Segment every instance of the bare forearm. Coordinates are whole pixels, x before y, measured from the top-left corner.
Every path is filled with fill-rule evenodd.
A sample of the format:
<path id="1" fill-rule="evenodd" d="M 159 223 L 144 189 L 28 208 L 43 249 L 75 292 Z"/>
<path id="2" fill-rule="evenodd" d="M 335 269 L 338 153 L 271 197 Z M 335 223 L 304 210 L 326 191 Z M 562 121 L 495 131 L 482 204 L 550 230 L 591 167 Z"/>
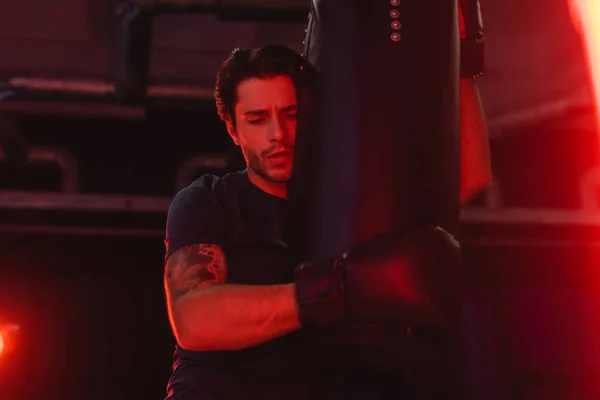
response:
<path id="1" fill-rule="evenodd" d="M 491 181 L 492 177 L 488 136 L 483 108 L 475 80 L 469 78 L 460 80 L 460 114 L 461 136 L 461 203 L 465 204 L 478 192 L 486 187 Z"/>
<path id="2" fill-rule="evenodd" d="M 270 340 L 300 328 L 297 312 L 293 285 L 276 285 L 264 286 L 232 285 L 219 285 L 188 293 L 176 300 L 170 310 L 172 321 L 179 344 L 186 349 L 199 351 L 222 350 L 234 350 L 253 346 Z"/>

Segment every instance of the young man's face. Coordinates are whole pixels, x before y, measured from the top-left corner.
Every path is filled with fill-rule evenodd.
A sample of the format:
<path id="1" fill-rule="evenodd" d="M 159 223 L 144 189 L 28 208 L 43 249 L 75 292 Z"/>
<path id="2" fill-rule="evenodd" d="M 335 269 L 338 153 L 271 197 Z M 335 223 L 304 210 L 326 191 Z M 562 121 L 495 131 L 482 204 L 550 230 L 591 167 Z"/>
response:
<path id="1" fill-rule="evenodd" d="M 292 171 L 293 159 L 296 131 L 297 100 L 295 87 L 291 78 L 283 75 L 267 78 L 252 78 L 242 81 L 237 87 L 237 103 L 235 107 L 235 128 L 229 120 L 227 124 L 229 132 L 236 144 L 240 146 L 245 158 L 248 168 L 255 174 L 268 181 L 275 183 L 284 183 L 289 181 Z"/>

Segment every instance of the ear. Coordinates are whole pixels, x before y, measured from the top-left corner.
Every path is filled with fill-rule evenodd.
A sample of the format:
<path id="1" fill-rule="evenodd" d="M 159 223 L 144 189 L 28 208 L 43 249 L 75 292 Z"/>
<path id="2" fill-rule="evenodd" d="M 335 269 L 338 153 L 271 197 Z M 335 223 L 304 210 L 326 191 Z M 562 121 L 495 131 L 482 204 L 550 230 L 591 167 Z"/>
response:
<path id="1" fill-rule="evenodd" d="M 225 121 L 227 130 L 235 145 L 239 146 L 239 140 L 234 126 L 231 120 L 232 119 L 228 119 Z"/>

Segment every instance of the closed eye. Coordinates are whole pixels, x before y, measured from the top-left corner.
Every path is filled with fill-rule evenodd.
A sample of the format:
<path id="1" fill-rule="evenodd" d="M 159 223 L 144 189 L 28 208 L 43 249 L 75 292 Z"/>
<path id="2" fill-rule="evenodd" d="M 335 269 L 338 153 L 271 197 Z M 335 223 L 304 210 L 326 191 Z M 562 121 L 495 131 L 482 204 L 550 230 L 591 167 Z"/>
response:
<path id="1" fill-rule="evenodd" d="M 258 125 L 262 123 L 267 119 L 263 118 L 257 118 L 259 119 L 254 119 L 248 120 L 249 123 L 253 125 Z"/>

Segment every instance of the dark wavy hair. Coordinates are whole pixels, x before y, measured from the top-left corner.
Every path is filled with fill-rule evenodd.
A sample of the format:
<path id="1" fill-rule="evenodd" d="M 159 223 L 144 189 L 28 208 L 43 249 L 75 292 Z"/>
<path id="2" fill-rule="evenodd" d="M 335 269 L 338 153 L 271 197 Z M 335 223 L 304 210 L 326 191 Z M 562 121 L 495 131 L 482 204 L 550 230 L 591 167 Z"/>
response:
<path id="1" fill-rule="evenodd" d="M 237 48 L 233 50 L 227 60 L 223 62 L 218 70 L 214 94 L 219 117 L 224 121 L 229 120 L 235 125 L 235 117 L 234 108 L 237 101 L 237 89 L 240 82 L 252 78 L 265 78 L 283 75 L 289 76 L 292 80 L 298 93 L 301 80 L 302 66 L 303 61 L 301 55 L 289 47 L 281 45 L 270 45 L 254 49 L 245 49 Z"/>

